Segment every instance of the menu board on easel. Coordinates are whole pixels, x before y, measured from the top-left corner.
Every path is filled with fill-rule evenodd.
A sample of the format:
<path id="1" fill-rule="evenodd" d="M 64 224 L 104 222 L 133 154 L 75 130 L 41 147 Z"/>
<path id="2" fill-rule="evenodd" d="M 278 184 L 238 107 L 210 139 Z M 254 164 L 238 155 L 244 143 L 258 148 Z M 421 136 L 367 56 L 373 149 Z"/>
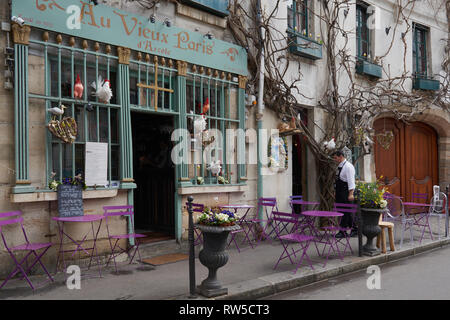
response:
<path id="1" fill-rule="evenodd" d="M 87 186 L 106 186 L 108 183 L 107 173 L 108 161 L 108 143 L 104 143 L 86 142 L 85 161 L 85 182 Z"/>

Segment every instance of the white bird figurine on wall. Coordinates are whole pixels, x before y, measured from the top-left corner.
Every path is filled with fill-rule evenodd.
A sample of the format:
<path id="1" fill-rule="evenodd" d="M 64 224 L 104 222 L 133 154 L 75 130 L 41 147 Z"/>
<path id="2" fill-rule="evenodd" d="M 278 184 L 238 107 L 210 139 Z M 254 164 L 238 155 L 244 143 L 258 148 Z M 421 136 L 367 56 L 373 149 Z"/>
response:
<path id="1" fill-rule="evenodd" d="M 55 107 L 48 109 L 48 112 L 52 113 L 54 115 L 53 118 L 58 115 L 63 115 L 64 113 L 64 109 L 68 108 L 67 107 L 61 104 L 60 107 L 61 108 Z"/>
<path id="2" fill-rule="evenodd" d="M 335 149 L 336 146 L 334 136 L 330 141 L 324 142 L 324 145 L 326 149 L 331 150 Z"/>
<path id="3" fill-rule="evenodd" d="M 209 164 L 207 165 L 207 169 L 215 176 L 216 176 L 220 173 L 221 169 L 221 167 L 220 160 L 216 160 L 218 161 L 213 161 Z"/>
<path id="4" fill-rule="evenodd" d="M 95 89 L 94 95 L 98 97 L 99 101 L 103 103 L 109 103 L 110 100 L 112 96 L 112 91 L 110 87 L 110 81 L 106 79 L 104 81 L 101 76 L 100 74 L 96 82 L 92 82 L 91 86 Z"/>

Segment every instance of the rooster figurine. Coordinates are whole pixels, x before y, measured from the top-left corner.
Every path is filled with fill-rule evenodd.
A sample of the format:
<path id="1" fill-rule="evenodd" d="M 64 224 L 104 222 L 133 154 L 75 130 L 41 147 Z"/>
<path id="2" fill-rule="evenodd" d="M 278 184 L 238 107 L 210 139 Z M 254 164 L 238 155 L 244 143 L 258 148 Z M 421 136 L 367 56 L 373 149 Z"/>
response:
<path id="1" fill-rule="evenodd" d="M 82 99 L 84 88 L 83 84 L 81 83 L 79 74 L 77 74 L 77 78 L 74 87 L 74 98 L 78 99 Z"/>
<path id="2" fill-rule="evenodd" d="M 209 98 L 206 98 L 206 100 L 204 104 L 203 103 L 203 108 L 202 112 L 204 112 L 201 114 L 206 114 L 208 111 L 210 107 Z"/>
<path id="3" fill-rule="evenodd" d="M 98 97 L 99 101 L 103 103 L 109 103 L 110 100 L 112 96 L 112 91 L 110 87 L 110 81 L 106 79 L 104 81 L 101 76 L 99 76 L 97 82 L 94 82 L 90 85 L 96 90 L 94 94 L 94 95 Z"/>
<path id="4" fill-rule="evenodd" d="M 335 138 L 333 137 L 330 141 L 326 142 L 324 142 L 324 145 L 326 149 L 331 150 L 335 149 L 336 145 L 335 142 Z"/>

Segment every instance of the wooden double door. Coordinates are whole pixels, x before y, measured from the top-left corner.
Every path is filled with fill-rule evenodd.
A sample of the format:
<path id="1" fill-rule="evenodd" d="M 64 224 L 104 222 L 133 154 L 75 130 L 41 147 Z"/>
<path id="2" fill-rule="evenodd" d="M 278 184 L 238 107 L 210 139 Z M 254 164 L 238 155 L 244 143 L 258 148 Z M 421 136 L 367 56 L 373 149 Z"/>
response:
<path id="1" fill-rule="evenodd" d="M 427 193 L 429 200 L 433 190 L 433 185 L 438 184 L 438 166 L 437 143 L 437 135 L 434 129 L 424 123 L 416 122 L 409 124 L 404 123 L 391 118 L 382 118 L 374 122 L 375 135 L 375 154 L 376 176 L 382 183 L 388 187 L 389 192 L 403 197 L 403 201 L 412 201 L 411 197 L 412 193 Z"/>

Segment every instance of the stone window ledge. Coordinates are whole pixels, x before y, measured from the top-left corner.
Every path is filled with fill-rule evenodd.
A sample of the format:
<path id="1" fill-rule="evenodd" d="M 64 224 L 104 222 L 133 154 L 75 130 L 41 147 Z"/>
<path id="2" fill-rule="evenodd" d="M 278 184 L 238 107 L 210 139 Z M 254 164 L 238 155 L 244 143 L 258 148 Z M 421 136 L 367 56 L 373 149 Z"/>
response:
<path id="1" fill-rule="evenodd" d="M 32 202 L 53 201 L 57 201 L 57 192 L 35 192 L 31 193 L 18 193 L 10 195 L 10 201 L 13 203 L 25 203 Z M 117 196 L 119 189 L 106 189 L 104 190 L 89 190 L 83 191 L 83 199 L 108 198 Z"/>
<path id="2" fill-rule="evenodd" d="M 201 194 L 212 193 L 225 193 L 244 192 L 248 191 L 248 185 L 232 185 L 228 186 L 224 185 L 212 186 L 208 185 L 210 186 L 200 186 L 184 187 L 178 188 L 178 194 L 181 195 Z"/>

